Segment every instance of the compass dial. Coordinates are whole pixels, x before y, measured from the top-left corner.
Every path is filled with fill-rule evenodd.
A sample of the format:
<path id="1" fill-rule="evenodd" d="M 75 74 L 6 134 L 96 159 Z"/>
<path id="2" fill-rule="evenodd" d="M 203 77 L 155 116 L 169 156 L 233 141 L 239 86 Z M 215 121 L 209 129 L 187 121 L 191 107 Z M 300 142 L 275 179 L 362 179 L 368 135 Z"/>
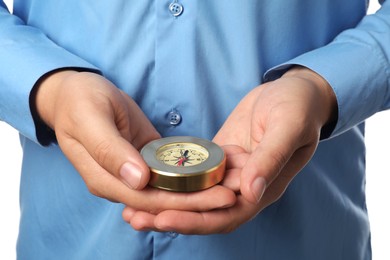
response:
<path id="1" fill-rule="evenodd" d="M 209 156 L 208 151 L 202 146 L 191 143 L 174 143 L 168 144 L 163 146 L 157 150 L 157 156 L 158 160 L 159 160 L 165 164 L 173 166 L 185 167 L 194 166 L 199 164 L 205 161 Z"/>

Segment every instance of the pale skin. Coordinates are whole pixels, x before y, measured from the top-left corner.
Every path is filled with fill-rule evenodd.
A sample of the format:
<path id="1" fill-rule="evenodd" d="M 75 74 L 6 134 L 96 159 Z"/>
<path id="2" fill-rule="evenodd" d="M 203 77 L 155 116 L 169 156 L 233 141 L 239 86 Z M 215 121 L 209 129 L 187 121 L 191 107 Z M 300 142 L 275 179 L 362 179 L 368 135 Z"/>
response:
<path id="1" fill-rule="evenodd" d="M 174 231 L 183 234 L 205 234 L 230 232 L 257 215 L 263 209 L 278 199 L 284 192 L 290 182 L 311 158 L 318 144 L 321 128 L 336 119 L 337 109 L 336 99 L 331 88 L 323 78 L 309 69 L 296 67 L 286 73 L 278 80 L 264 84 L 254 89 L 237 105 L 213 140 L 223 147 L 227 155 L 227 167 L 226 176 L 222 184 L 201 192 L 191 193 L 172 193 L 146 187 L 150 172 L 137 151 L 148 141 L 160 136 L 133 100 L 102 77 L 92 73 L 79 73 L 72 71 L 57 72 L 48 77 L 39 87 L 36 100 L 37 111 L 45 123 L 55 130 L 59 145 L 65 154 L 80 173 L 91 192 L 95 195 L 127 205 L 123 213 L 124 220 L 137 230 Z"/>

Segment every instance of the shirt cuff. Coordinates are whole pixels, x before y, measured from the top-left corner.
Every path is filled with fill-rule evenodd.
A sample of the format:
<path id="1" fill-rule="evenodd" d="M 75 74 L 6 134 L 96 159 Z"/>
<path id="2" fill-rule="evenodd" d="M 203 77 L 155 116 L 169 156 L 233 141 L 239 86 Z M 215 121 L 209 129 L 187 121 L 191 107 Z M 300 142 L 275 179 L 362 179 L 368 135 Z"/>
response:
<path id="1" fill-rule="evenodd" d="M 34 93 L 33 89 L 38 81 L 50 73 L 64 69 L 70 69 L 80 71 L 88 71 L 100 73 L 98 68 L 79 57 L 56 45 L 52 44 L 21 45 L 11 45 L 6 48 L 0 49 L 0 55 L 6 62 L 0 63 L 1 74 L 4 80 L 4 84 L 0 90 L 0 118 L 18 130 L 21 134 L 34 141 L 42 145 L 47 145 L 55 140 L 54 135 L 37 117 L 35 110 L 30 109 L 35 105 L 30 102 L 33 98 Z"/>
<path id="2" fill-rule="evenodd" d="M 43 146 L 47 146 L 53 143 L 57 143 L 56 136 L 54 130 L 50 128 L 47 124 L 43 122 L 38 114 L 36 107 L 36 97 L 37 91 L 41 82 L 47 77 L 54 73 L 65 70 L 71 70 L 80 72 L 83 71 L 98 73 L 100 74 L 100 72 L 94 69 L 83 67 L 65 67 L 63 68 L 56 69 L 45 74 L 41 77 L 37 81 L 30 93 L 29 102 L 30 109 L 32 117 L 34 122 L 36 135 L 36 140 Z"/>
<path id="3" fill-rule="evenodd" d="M 277 79 L 293 66 L 298 65 L 306 67 L 321 75 L 330 85 L 333 89 L 336 96 L 338 107 L 338 118 L 334 128 L 330 127 L 323 129 L 322 138 L 326 138 L 338 135 L 348 130 L 383 108 L 386 90 L 388 84 L 386 80 L 388 76 L 385 69 L 387 65 L 382 54 L 377 52 L 368 45 L 362 44 L 351 44 L 347 42 L 337 42 L 304 54 L 282 64 L 268 70 L 264 75 L 264 80 L 269 81 Z"/>

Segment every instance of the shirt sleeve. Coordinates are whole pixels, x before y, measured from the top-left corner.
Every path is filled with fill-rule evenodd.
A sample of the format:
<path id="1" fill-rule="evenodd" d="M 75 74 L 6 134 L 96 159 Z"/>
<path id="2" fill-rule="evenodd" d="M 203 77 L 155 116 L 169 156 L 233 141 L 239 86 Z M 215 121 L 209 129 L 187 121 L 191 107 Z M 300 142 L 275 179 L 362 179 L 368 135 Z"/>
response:
<path id="1" fill-rule="evenodd" d="M 299 56 L 285 63 L 275 67 L 266 72 L 264 76 L 266 81 L 273 80 L 279 77 L 289 68 L 293 65 L 299 65 L 307 67 L 316 72 L 326 79 L 333 89 L 337 99 L 338 105 L 338 120 L 333 130 L 327 134 L 327 137 L 340 134 L 366 119 L 375 113 L 390 108 L 390 102 L 390 1 L 384 1 L 381 9 L 375 14 L 364 17 L 357 27 L 352 29 L 347 30 L 338 35 L 330 44 Z"/>
<path id="2" fill-rule="evenodd" d="M 4 2 L 0 0 L 0 104 L 0 120 L 6 122 L 18 130 L 21 134 L 38 143 L 37 132 L 41 130 L 36 127 L 29 103 L 30 95 L 35 84 L 46 74 L 56 70 L 69 68 L 70 69 L 92 71 L 99 72 L 95 66 L 71 53 L 52 42 L 48 37 L 38 29 L 27 25 L 19 18 L 10 14 Z"/>

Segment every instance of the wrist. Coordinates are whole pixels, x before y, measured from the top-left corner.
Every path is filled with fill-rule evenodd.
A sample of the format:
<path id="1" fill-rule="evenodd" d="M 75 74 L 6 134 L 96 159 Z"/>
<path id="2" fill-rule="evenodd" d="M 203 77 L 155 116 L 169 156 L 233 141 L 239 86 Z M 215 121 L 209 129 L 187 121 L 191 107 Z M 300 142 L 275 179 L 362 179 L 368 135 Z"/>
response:
<path id="1" fill-rule="evenodd" d="M 322 126 L 321 138 L 328 137 L 334 128 L 336 122 L 338 117 L 338 109 L 336 96 L 333 89 L 330 85 L 323 77 L 312 70 L 308 68 L 301 66 L 294 66 L 289 70 L 281 77 L 285 78 L 290 77 L 299 78 L 308 81 L 312 86 L 316 87 L 318 95 L 318 101 L 320 104 L 321 110 L 319 114 Z"/>
<path id="2" fill-rule="evenodd" d="M 49 73 L 43 76 L 37 83 L 34 87 L 34 97 L 32 101 L 36 114 L 38 120 L 42 122 L 47 126 L 52 129 L 54 129 L 54 115 L 56 103 L 57 98 L 59 97 L 59 93 L 61 89 L 62 82 L 67 78 L 79 72 L 70 70 L 62 70 Z"/>

